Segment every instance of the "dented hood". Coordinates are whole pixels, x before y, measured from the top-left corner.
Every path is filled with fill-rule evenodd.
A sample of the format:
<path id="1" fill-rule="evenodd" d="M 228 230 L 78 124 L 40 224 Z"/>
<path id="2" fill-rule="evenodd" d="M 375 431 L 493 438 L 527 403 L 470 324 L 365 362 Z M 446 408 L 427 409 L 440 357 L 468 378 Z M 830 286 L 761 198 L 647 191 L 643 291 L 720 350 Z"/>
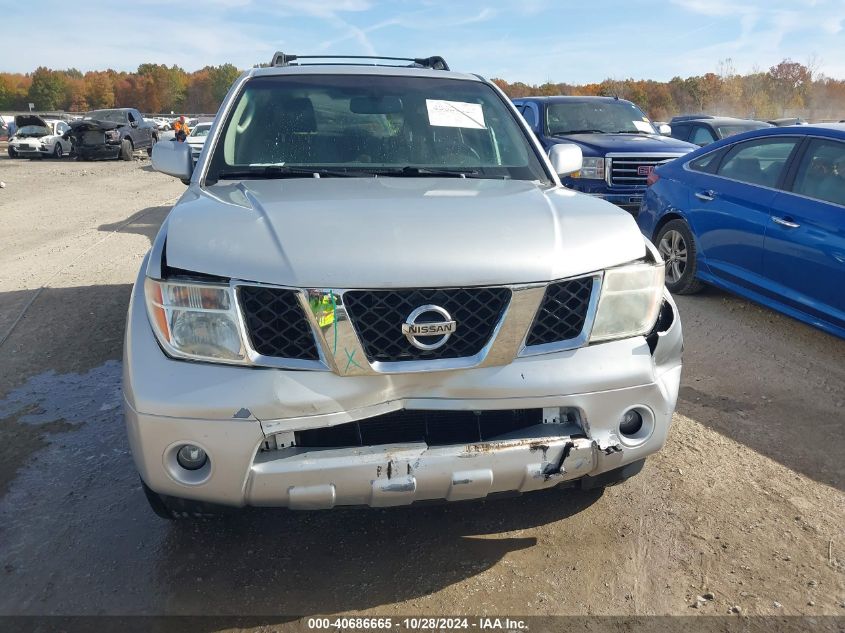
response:
<path id="1" fill-rule="evenodd" d="M 225 277 L 300 287 L 355 288 L 483 285 L 543 281 L 590 272 L 643 257 L 645 244 L 631 216 L 609 203 L 564 189 L 545 190 L 527 181 L 424 178 L 306 178 L 278 180 L 251 180 L 190 189 L 167 218 L 166 262 L 171 267 Z"/>
<path id="2" fill-rule="evenodd" d="M 83 119 L 81 120 L 74 120 L 69 123 L 72 132 L 79 133 L 89 130 L 111 130 L 121 126 L 115 122 L 93 119 Z"/>

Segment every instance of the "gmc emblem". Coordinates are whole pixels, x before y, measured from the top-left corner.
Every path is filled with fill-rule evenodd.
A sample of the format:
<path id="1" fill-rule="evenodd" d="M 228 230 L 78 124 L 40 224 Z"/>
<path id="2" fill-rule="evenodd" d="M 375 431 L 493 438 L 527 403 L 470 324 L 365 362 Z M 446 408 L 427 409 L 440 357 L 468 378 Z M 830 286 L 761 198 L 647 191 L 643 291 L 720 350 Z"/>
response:
<path id="1" fill-rule="evenodd" d="M 637 176 L 643 176 L 647 177 L 653 172 L 655 167 L 652 165 L 642 165 L 637 167 Z"/>

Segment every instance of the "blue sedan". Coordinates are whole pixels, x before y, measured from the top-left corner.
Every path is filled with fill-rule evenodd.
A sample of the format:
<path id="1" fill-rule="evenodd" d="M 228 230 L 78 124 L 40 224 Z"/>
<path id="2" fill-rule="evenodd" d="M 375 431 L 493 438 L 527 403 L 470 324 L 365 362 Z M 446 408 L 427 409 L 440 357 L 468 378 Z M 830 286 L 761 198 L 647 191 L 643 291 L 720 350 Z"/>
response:
<path id="1" fill-rule="evenodd" d="M 666 286 L 672 293 L 693 294 L 706 283 L 729 290 L 845 339 L 845 124 L 831 124 L 762 129 L 721 140 L 653 170 L 637 221 L 642 232 L 656 244 L 666 263 Z"/>

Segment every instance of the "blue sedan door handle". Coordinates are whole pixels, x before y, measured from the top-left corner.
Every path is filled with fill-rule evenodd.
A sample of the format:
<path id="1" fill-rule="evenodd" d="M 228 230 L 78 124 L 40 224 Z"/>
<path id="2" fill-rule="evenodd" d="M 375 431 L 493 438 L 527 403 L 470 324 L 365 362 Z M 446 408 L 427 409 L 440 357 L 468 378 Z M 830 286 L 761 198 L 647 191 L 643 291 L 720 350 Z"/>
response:
<path id="1" fill-rule="evenodd" d="M 713 201 L 716 195 L 714 191 L 708 190 L 709 191 L 697 192 L 696 191 L 695 196 L 699 199 L 703 201 Z"/>
<path id="2" fill-rule="evenodd" d="M 794 222 L 788 218 L 783 218 L 775 216 L 771 216 L 771 220 L 777 224 L 792 229 L 800 227 L 800 224 Z"/>

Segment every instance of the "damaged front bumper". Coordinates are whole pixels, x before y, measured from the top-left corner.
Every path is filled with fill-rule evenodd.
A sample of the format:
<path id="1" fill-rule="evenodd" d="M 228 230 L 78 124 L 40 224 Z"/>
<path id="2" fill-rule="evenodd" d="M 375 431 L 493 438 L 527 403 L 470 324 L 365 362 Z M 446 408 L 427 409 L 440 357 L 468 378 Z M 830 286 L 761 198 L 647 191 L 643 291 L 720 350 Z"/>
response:
<path id="1" fill-rule="evenodd" d="M 125 408 L 130 447 L 144 483 L 159 494 L 232 506 L 285 506 L 298 509 L 321 509 L 344 505 L 395 506 L 426 500 L 459 500 L 481 498 L 494 494 L 537 490 L 635 465 L 664 445 L 677 398 L 681 369 L 682 329 L 671 298 L 667 293 L 658 329 L 653 335 L 590 345 L 566 351 L 518 359 L 508 365 L 442 372 L 341 377 L 332 373 L 226 366 L 173 360 L 165 356 L 154 339 L 137 283 L 128 318 L 124 363 Z M 404 412 L 435 412 L 443 417 L 508 411 L 542 412 L 537 421 L 478 441 L 432 444 L 422 441 L 370 443 L 360 437 L 365 425 Z M 201 447 L 209 456 L 209 463 L 200 471 L 186 471 L 177 465 L 176 453 L 185 443 Z M 334 438 L 343 427 L 358 428 L 357 445 L 328 445 L 305 438 Z M 627 436 L 620 432 L 620 420 L 631 409 L 643 414 L 643 431 Z"/>

